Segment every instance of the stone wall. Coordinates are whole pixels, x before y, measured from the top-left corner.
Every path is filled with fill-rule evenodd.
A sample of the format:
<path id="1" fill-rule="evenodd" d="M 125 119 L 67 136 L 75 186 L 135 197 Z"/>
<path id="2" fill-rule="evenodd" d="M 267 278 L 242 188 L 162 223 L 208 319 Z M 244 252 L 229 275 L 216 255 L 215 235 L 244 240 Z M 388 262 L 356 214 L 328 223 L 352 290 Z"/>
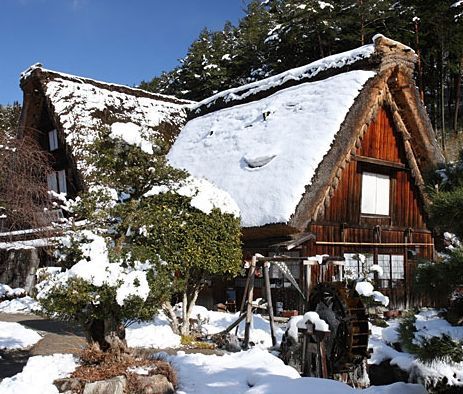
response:
<path id="1" fill-rule="evenodd" d="M 45 253 L 41 249 L 31 248 L 29 249 L 0 249 L 0 283 L 4 283 L 14 288 L 19 287 L 24 288 L 29 294 L 35 284 L 35 276 L 37 268 L 41 265 L 41 257 L 42 261 Z"/>

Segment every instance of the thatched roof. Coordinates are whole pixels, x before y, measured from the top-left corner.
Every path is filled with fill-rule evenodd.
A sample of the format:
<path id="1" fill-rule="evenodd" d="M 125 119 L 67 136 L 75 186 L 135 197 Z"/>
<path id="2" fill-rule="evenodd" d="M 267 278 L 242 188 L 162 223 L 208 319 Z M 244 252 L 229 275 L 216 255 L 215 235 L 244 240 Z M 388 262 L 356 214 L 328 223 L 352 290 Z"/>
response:
<path id="1" fill-rule="evenodd" d="M 191 118 L 177 138 L 168 156 L 174 166 L 184 168 L 197 177 L 203 176 L 228 192 L 240 206 L 243 227 L 250 228 L 272 225 L 285 226 L 301 232 L 320 213 L 338 185 L 340 174 L 381 106 L 389 107 L 396 128 L 401 134 L 409 165 L 417 185 L 423 188 L 422 171 L 443 161 L 425 110 L 417 95 L 412 75 L 416 56 L 412 49 L 378 34 L 372 44 L 318 61 L 258 82 L 222 92 L 199 103 L 192 109 Z"/>
<path id="2" fill-rule="evenodd" d="M 37 123 L 44 106 L 47 110 L 60 133 L 64 134 L 65 141 L 70 149 L 79 171 L 84 173 L 89 170 L 87 159 L 90 154 L 89 147 L 102 131 L 139 145 L 146 150 L 152 150 L 151 145 L 160 139 L 169 143 L 173 141 L 180 129 L 186 122 L 187 110 L 192 102 L 165 95 L 155 94 L 138 89 L 120 85 L 102 82 L 45 69 L 40 65 L 34 65 L 22 74 L 20 83 L 24 93 L 24 106 L 21 127 L 27 127 Z"/>

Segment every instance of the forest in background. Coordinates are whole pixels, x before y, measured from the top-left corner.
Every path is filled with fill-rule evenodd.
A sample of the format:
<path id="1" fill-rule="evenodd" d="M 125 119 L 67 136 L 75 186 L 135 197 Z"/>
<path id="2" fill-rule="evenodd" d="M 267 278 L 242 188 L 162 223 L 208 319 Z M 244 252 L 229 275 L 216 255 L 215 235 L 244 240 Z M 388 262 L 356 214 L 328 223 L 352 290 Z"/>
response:
<path id="1" fill-rule="evenodd" d="M 463 0 L 340 0 L 330 2 L 318 0 L 243 0 L 244 17 L 235 25 L 227 21 L 221 31 L 203 30 L 190 46 L 185 56 L 173 70 L 167 71 L 149 81 L 142 81 L 138 87 L 146 90 L 198 101 L 226 89 L 259 80 L 292 68 L 304 65 L 321 58 L 370 43 L 374 34 L 379 33 L 412 47 L 420 57 L 416 69 L 416 80 L 437 136 L 450 159 L 456 159 L 460 148 L 463 144 L 463 109 L 462 96 L 463 60 Z M 15 129 L 21 107 L 16 104 L 12 106 L 0 106 L 0 131 Z"/>
<path id="2" fill-rule="evenodd" d="M 451 138 L 463 130 L 461 87 L 463 72 L 463 0 L 339 0 L 334 2 L 315 0 L 250 0 L 242 3 L 246 14 L 235 26 L 228 21 L 220 32 L 204 29 L 192 43 L 186 55 L 173 70 L 167 71 L 149 81 L 142 81 L 139 88 L 193 100 L 201 100 L 220 91 L 262 79 L 289 69 L 310 63 L 314 60 L 370 43 L 373 35 L 379 33 L 412 47 L 420 57 L 416 69 L 416 80 L 436 133 L 445 149 L 446 138 Z"/>

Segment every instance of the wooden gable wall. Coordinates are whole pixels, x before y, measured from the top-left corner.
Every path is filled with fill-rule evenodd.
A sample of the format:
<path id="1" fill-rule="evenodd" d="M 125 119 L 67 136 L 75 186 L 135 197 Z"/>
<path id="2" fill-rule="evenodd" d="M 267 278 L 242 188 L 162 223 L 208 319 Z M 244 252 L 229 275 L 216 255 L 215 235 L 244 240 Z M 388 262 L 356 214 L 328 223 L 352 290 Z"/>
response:
<path id="1" fill-rule="evenodd" d="M 369 252 L 380 243 L 392 253 L 405 253 L 402 244 L 407 243 L 416 243 L 418 256 L 432 258 L 433 249 L 431 232 L 427 226 L 423 202 L 418 188 L 415 184 L 405 154 L 402 137 L 393 125 L 392 117 L 387 108 L 380 108 L 375 119 L 370 125 L 355 153 L 354 158 L 346 166 L 342 172 L 338 186 L 323 214 L 308 226 L 308 230 L 316 235 L 316 244 L 306 253 L 315 254 L 342 255 L 347 252 Z M 391 183 L 389 216 L 366 215 L 361 213 L 362 176 L 363 171 L 388 175 Z"/>
<path id="2" fill-rule="evenodd" d="M 325 211 L 324 215 L 318 218 L 317 222 L 356 224 L 377 224 L 390 227 L 421 229 L 426 229 L 425 216 L 420 198 L 418 189 L 415 185 L 410 173 L 400 137 L 392 125 L 390 117 L 385 109 L 381 109 L 378 113 L 377 118 L 370 126 L 362 141 L 361 146 L 357 148 L 355 158 L 348 163 L 341 176 L 339 185 L 330 201 L 330 205 Z M 390 219 L 369 217 L 361 214 L 360 209 L 363 171 L 386 174 L 391 177 L 390 213 Z"/>

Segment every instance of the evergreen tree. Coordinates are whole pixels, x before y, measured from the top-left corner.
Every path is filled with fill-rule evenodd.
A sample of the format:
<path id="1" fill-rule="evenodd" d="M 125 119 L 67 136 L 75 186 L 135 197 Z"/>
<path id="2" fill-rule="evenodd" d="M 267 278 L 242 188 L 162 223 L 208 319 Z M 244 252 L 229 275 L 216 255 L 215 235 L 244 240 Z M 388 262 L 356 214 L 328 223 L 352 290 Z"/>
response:
<path id="1" fill-rule="evenodd" d="M 124 326 L 134 321 L 150 319 L 162 305 L 172 318 L 173 328 L 185 335 L 189 333 L 189 318 L 199 293 L 209 275 L 234 275 L 240 267 L 241 258 L 239 221 L 234 215 L 214 209 L 207 213 L 192 205 L 192 199 L 206 187 L 187 178 L 185 173 L 168 166 L 164 154 L 166 149 L 160 141 L 152 141 L 154 154 L 150 154 L 119 139 L 109 139 L 109 130 L 104 130 L 95 141 L 86 160 L 91 171 L 85 177 L 89 189 L 74 202 L 66 202 L 62 208 L 72 210 L 72 224 L 85 217 L 85 225 L 73 228 L 60 243 L 59 252 L 64 271 L 56 274 L 41 286 L 38 297 L 47 311 L 62 318 L 76 320 L 86 331 L 88 339 L 98 343 L 104 350 L 110 346 L 109 336 L 124 337 Z M 171 297 L 178 292 L 182 296 L 184 311 L 181 327 L 170 304 Z M 179 191 L 183 187 L 186 192 Z"/>
<path id="2" fill-rule="evenodd" d="M 0 105 L 0 133 L 7 133 L 13 137 L 15 136 L 17 130 L 19 119 L 21 112 L 21 106 L 17 103 L 12 104 L 14 105 L 10 105 L 4 106 Z"/>

